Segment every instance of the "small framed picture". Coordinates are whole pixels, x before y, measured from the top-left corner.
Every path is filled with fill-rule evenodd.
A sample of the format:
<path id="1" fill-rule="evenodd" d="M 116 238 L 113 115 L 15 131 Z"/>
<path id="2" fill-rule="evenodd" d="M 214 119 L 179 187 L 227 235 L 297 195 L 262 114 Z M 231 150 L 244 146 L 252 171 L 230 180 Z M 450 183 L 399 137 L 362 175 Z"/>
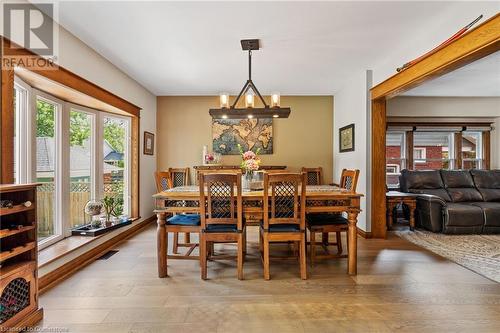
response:
<path id="1" fill-rule="evenodd" d="M 339 129 L 339 152 L 343 153 L 344 152 L 350 152 L 355 150 L 355 128 L 354 124 L 350 124 Z"/>
<path id="2" fill-rule="evenodd" d="M 149 132 L 144 131 L 143 153 L 146 155 L 154 155 L 154 134 Z"/>

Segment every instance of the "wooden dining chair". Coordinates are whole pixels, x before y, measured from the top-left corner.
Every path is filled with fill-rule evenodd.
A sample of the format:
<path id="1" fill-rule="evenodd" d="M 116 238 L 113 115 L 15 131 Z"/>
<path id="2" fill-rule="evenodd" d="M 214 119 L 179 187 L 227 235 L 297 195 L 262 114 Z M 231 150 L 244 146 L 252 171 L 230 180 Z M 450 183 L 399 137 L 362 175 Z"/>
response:
<path id="1" fill-rule="evenodd" d="M 312 213 L 307 215 L 307 227 L 310 233 L 310 260 L 312 266 L 316 259 L 339 258 L 344 258 L 348 255 L 342 255 L 343 250 L 342 243 L 342 232 L 348 232 L 348 220 L 340 213 Z M 355 193 L 359 176 L 359 170 L 351 170 L 343 169 L 341 174 L 340 187 L 351 192 Z M 326 254 L 322 255 L 316 255 L 316 248 L 318 245 L 322 246 Z M 331 245 L 337 245 L 337 254 L 330 254 L 328 248 Z M 333 233 L 334 231 L 336 235 L 336 239 L 335 243 L 329 243 L 329 233 Z M 318 233 L 322 234 L 322 238 L 321 242 L 316 242 L 316 234 Z"/>
<path id="2" fill-rule="evenodd" d="M 165 191 L 172 188 L 173 186 L 169 171 L 165 172 L 166 171 L 158 171 L 160 172 L 155 172 L 155 178 L 157 191 L 160 192 Z"/>
<path id="3" fill-rule="evenodd" d="M 302 172 L 306 173 L 307 185 L 322 185 L 323 183 L 323 172 L 321 167 L 311 168 L 302 167 Z"/>
<path id="4" fill-rule="evenodd" d="M 170 171 L 160 171 L 155 173 L 155 178 L 157 190 L 159 192 L 165 191 L 172 188 L 173 184 Z M 173 232 L 173 253 L 178 255 L 178 247 L 187 247 L 188 251 L 187 255 L 189 256 L 194 249 L 198 245 L 195 243 L 191 243 L 190 240 L 189 233 L 185 233 L 185 243 L 179 243 L 178 232 Z"/>
<path id="5" fill-rule="evenodd" d="M 227 256 L 214 256 L 212 251 L 208 251 L 214 243 L 237 243 L 237 278 L 243 280 L 243 267 L 245 239 L 245 230 L 243 221 L 241 173 L 213 173 L 207 174 L 201 173 L 199 176 L 200 198 L 201 227 L 200 242 L 200 253 L 201 275 L 201 279 L 207 279 L 207 259 L 215 260 L 222 257 L 227 260 Z"/>
<path id="6" fill-rule="evenodd" d="M 168 171 L 171 181 L 173 187 L 185 186 L 189 185 L 189 175 L 190 171 L 189 166 L 185 168 L 169 168 Z M 178 253 L 178 247 L 186 247 L 191 248 L 192 245 L 189 232 L 184 234 L 184 243 L 179 242 L 179 237 L 178 233 L 174 233 L 173 238 L 173 253 L 176 254 Z"/>
<path id="7" fill-rule="evenodd" d="M 307 279 L 306 255 L 305 220 L 306 173 L 282 173 L 274 174 L 264 173 L 264 189 L 263 193 L 264 209 L 263 224 L 262 222 L 260 229 L 261 253 L 264 267 L 264 279 L 270 280 L 270 243 L 277 242 L 281 243 L 286 242 L 292 242 L 298 245 L 299 251 L 300 275 L 302 279 Z"/>

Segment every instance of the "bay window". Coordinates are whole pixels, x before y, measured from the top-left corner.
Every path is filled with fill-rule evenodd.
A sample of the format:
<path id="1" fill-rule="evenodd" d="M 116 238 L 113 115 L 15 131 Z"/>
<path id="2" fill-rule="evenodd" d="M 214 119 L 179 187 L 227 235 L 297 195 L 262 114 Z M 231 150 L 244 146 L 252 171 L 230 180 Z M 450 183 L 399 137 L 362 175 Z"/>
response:
<path id="1" fill-rule="evenodd" d="M 450 170 L 463 169 L 479 169 L 488 168 L 489 155 L 484 150 L 483 146 L 489 144 L 489 132 L 492 128 L 486 125 L 469 127 L 469 126 L 458 126 L 454 124 L 447 127 L 442 125 L 438 126 L 413 126 L 405 125 L 406 126 L 390 125 L 386 135 L 386 185 L 390 188 L 397 188 L 399 184 L 399 176 L 402 169 L 420 170 L 435 170 L 446 169 Z"/>
<path id="2" fill-rule="evenodd" d="M 39 247 L 42 248 L 70 235 L 73 227 L 89 223 L 90 217 L 85 215 L 84 208 L 87 202 L 92 199 L 102 200 L 106 196 L 110 196 L 121 202 L 117 214 L 130 215 L 130 207 L 129 182 L 131 178 L 130 165 L 131 137 L 131 118 L 112 114 L 62 101 L 50 95 L 30 87 L 17 77 L 14 93 L 15 127 L 15 183 L 32 182 L 40 183 L 37 194 L 37 210 Z"/>

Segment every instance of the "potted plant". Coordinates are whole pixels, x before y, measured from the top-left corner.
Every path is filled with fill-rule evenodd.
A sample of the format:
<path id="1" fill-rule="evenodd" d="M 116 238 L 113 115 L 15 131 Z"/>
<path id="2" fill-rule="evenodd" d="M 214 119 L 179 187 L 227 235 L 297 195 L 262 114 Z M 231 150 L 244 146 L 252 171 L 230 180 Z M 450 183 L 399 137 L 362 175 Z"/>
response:
<path id="1" fill-rule="evenodd" d="M 112 225 L 111 217 L 117 217 L 118 215 L 117 208 L 121 206 L 122 205 L 122 201 L 121 199 L 108 196 L 105 196 L 103 200 L 103 206 L 106 220 L 105 222 L 105 226 L 107 227 L 111 225 Z"/>

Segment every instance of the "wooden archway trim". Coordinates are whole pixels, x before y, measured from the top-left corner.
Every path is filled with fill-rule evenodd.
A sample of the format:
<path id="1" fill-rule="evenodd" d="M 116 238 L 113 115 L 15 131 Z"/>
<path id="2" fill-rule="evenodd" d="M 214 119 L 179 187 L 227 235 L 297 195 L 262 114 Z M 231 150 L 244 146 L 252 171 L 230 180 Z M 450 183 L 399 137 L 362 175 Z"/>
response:
<path id="1" fill-rule="evenodd" d="M 58 66 L 52 69 L 48 70 L 28 69 L 32 72 L 70 88 L 115 107 L 135 117 L 139 117 L 141 108 L 114 94 L 79 76 L 61 66 Z M 2 58 L 5 56 L 13 56 L 17 58 L 27 58 L 25 59 L 41 58 L 41 57 L 24 48 L 19 47 L 11 48 L 12 42 L 3 36 L 3 47 Z"/>
<path id="2" fill-rule="evenodd" d="M 386 177 L 385 173 L 386 117 L 386 100 L 415 87 L 425 82 L 445 74 L 481 58 L 500 50 L 500 15 L 497 14 L 474 29 L 435 53 L 427 57 L 405 70 L 392 76 L 371 89 L 372 119 L 372 152 L 371 171 L 372 177 L 371 186 L 372 190 L 371 201 L 371 230 L 373 238 L 386 238 L 386 203 L 385 199 Z"/>
<path id="3" fill-rule="evenodd" d="M 89 96 L 118 109 L 131 116 L 131 138 L 132 142 L 131 157 L 131 182 L 130 186 L 131 202 L 131 211 L 132 217 L 139 217 L 139 166 L 140 148 L 139 144 L 140 140 L 140 114 L 141 108 L 60 66 L 47 70 L 27 69 L 32 72 L 62 85 Z M 4 68 L 4 58 L 11 56 L 21 59 L 41 59 L 41 57 L 22 47 L 10 48 L 12 42 L 1 35 L 0 40 L 2 44 L 0 61 L 1 67 L 1 105 L 0 122 L 1 128 L 0 143 L 1 151 L 0 174 L 0 183 L 13 183 L 14 179 L 14 115 L 13 104 L 14 72 L 13 68 Z"/>

